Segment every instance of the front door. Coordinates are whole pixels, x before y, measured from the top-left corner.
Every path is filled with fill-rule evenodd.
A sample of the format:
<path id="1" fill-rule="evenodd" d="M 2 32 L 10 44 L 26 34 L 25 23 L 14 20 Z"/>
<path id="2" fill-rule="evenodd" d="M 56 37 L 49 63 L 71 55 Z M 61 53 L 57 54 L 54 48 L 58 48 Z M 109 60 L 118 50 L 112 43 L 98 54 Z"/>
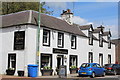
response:
<path id="1" fill-rule="evenodd" d="M 61 64 L 62 66 L 63 64 L 63 56 L 57 56 L 57 67 L 59 70 Z"/>

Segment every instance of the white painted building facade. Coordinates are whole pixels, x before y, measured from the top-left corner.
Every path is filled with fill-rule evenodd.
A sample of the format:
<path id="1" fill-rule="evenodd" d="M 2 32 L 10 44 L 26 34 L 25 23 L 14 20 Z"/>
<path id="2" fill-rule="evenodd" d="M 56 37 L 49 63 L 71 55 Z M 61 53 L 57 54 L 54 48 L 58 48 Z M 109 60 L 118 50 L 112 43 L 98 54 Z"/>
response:
<path id="1" fill-rule="evenodd" d="M 80 27 L 77 27 L 78 30 L 82 32 L 85 36 L 77 34 L 76 32 L 69 31 L 58 29 L 53 26 L 53 28 L 49 27 L 49 25 L 47 26 L 41 26 L 40 29 L 40 44 L 39 50 L 40 48 L 39 62 L 40 68 L 41 70 L 44 66 L 48 66 L 52 68 L 53 69 L 53 73 L 51 74 L 55 75 L 57 74 L 56 69 L 60 65 L 66 65 L 67 67 L 67 74 L 70 74 L 70 70 L 69 70 L 71 66 L 75 66 L 79 67 L 82 63 L 86 63 L 90 62 L 99 63 L 102 65 L 109 63 L 115 63 L 115 45 L 113 44 L 111 44 L 111 48 L 109 49 L 108 47 L 107 36 L 109 36 L 109 34 L 106 36 L 105 34 L 103 37 L 105 41 L 103 41 L 103 47 L 100 47 L 99 44 L 99 34 L 102 31 L 93 33 L 93 36 L 97 38 L 95 39 L 93 39 L 93 43 L 91 46 L 89 43 L 89 38 L 90 40 L 88 33 L 90 29 L 91 31 L 91 27 L 88 29 L 80 29 Z M 24 11 L 22 12 L 16 13 L 2 16 L 3 20 L 4 21 L 7 20 L 6 22 L 3 22 L 3 24 L 0 29 L 1 30 L 3 30 L 0 32 L 0 36 L 2 36 L 1 42 L 2 42 L 0 57 L 1 58 L 0 67 L 0 74 L 6 74 L 6 69 L 10 68 L 11 67 L 15 68 L 15 75 L 17 75 L 17 71 L 20 70 L 24 70 L 25 72 L 26 77 L 27 75 L 27 65 L 30 64 L 36 64 L 36 60 L 37 40 L 37 32 L 38 26 L 32 23 L 32 21 L 33 17 L 30 18 L 31 15 L 35 15 L 38 12 L 32 11 Z M 20 50 L 15 49 L 15 32 L 20 32 L 23 31 L 25 39 L 24 40 L 24 48 Z M 14 20 L 15 16 L 22 14 L 22 18 L 20 18 L 22 22 L 16 21 L 16 23 L 12 22 L 14 23 L 7 22 L 10 16 L 12 16 L 13 20 Z M 25 22 L 25 24 L 24 22 L 24 17 L 28 17 L 27 19 L 27 23 Z M 43 14 L 40 16 L 46 16 L 51 18 L 51 16 L 43 15 Z M 65 22 L 68 26 L 69 24 L 62 20 L 58 20 Z M 11 56 L 13 53 L 13 58 L 10 58 L 10 54 Z M 57 21 L 55 23 L 57 26 Z M 22 23 L 24 24 L 21 25 L 21 22 Z M 57 20 L 57 18 L 54 19 Z M 54 18 L 53 16 L 52 19 Z M 72 36 L 73 34 L 73 38 Z"/>

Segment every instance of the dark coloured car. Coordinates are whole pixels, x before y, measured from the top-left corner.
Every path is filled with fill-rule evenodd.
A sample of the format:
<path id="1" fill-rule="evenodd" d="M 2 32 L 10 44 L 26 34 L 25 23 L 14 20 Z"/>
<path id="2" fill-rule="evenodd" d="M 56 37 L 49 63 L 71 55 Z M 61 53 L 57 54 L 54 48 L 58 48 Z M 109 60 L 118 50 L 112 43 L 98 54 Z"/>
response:
<path id="1" fill-rule="evenodd" d="M 78 71 L 78 75 L 81 76 L 91 76 L 89 77 L 94 78 L 96 76 L 105 76 L 105 69 L 100 66 L 99 64 L 95 63 L 83 63 L 80 67 Z"/>
<path id="2" fill-rule="evenodd" d="M 120 64 L 105 64 L 104 67 L 106 70 L 106 74 L 112 74 L 117 75 L 115 74 L 120 74 Z"/>

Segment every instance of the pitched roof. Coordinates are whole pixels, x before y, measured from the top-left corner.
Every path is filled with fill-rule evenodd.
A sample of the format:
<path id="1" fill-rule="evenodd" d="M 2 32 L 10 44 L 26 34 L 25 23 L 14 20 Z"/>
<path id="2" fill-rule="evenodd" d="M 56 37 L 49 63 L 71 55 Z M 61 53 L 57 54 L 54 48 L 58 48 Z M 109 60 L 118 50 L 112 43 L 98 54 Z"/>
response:
<path id="1" fill-rule="evenodd" d="M 98 28 L 94 29 L 93 33 L 99 33 L 101 30 L 101 28 Z"/>
<path id="2" fill-rule="evenodd" d="M 112 44 L 113 43 L 116 45 L 120 45 L 120 38 L 118 39 L 116 39 L 112 40 Z"/>
<path id="3" fill-rule="evenodd" d="M 111 37 L 111 32 L 109 31 L 105 31 L 107 32 L 103 32 L 102 36 L 106 36 L 110 35 Z"/>
<path id="4" fill-rule="evenodd" d="M 78 27 L 82 30 L 87 30 L 91 28 L 92 28 L 93 31 L 93 29 L 92 24 L 88 25 L 83 25 Z"/>
<path id="5" fill-rule="evenodd" d="M 18 13 L 14 13 L 6 15 L 3 15 L 2 18 L 2 26 L 1 25 L 0 27 L 4 28 L 5 27 L 13 26 L 16 25 L 29 24 L 38 25 L 38 15 L 39 13 L 35 11 L 29 10 L 25 11 L 19 12 Z M 42 26 L 58 30 L 68 32 L 74 34 L 76 34 L 81 36 L 85 36 L 86 38 L 86 35 L 80 30 L 78 26 L 74 24 L 75 25 L 69 25 L 67 22 L 57 18 L 43 14 L 40 15 L 41 19 L 41 26 Z"/>

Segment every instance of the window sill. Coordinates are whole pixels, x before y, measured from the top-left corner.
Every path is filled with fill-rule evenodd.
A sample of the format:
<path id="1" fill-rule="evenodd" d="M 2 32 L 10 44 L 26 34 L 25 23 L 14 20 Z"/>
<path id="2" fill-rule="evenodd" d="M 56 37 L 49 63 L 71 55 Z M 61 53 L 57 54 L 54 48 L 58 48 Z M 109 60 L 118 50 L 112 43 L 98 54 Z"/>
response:
<path id="1" fill-rule="evenodd" d="M 63 48 L 63 46 L 62 45 L 58 45 L 58 48 Z"/>
<path id="2" fill-rule="evenodd" d="M 51 45 L 44 43 L 43 42 L 43 46 L 48 46 L 49 47 Z"/>

